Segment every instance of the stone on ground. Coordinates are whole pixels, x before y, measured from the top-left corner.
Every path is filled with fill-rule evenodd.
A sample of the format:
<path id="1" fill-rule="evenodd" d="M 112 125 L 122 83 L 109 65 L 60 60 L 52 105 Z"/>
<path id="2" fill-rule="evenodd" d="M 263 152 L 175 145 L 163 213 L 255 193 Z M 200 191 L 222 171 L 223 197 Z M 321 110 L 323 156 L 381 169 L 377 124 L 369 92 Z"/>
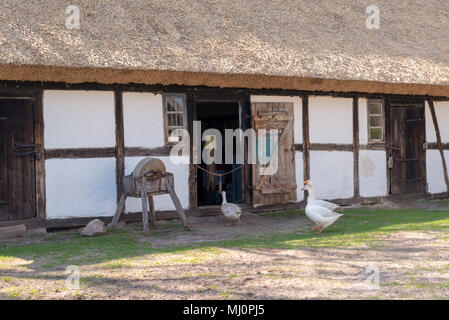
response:
<path id="1" fill-rule="evenodd" d="M 106 232 L 106 227 L 103 221 L 102 221 L 98 219 L 94 219 L 88 223 L 81 233 L 82 236 L 93 236 L 103 234 L 107 233 Z"/>

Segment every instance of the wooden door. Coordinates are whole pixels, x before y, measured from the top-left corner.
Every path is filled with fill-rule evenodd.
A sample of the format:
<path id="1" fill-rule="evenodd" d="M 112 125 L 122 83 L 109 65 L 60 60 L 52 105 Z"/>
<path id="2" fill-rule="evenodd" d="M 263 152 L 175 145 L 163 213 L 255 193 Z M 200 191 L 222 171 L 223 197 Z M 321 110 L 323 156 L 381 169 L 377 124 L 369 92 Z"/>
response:
<path id="1" fill-rule="evenodd" d="M 252 173 L 253 191 L 253 206 L 296 201 L 296 173 L 295 169 L 294 138 L 294 120 L 293 103 L 251 103 L 252 125 L 259 139 L 260 130 L 265 129 L 268 135 L 271 129 L 277 129 L 278 137 L 268 136 L 267 143 L 267 150 L 272 148 L 275 152 L 271 155 L 270 164 L 277 160 L 277 170 L 271 174 L 265 175 L 261 174 L 268 165 L 258 164 L 254 164 Z"/>
<path id="2" fill-rule="evenodd" d="M 425 157 L 424 142 L 425 144 L 425 130 L 424 107 L 407 107 L 395 106 L 390 108 L 390 149 L 389 154 L 390 186 L 391 194 L 421 193 L 425 191 L 426 180 Z"/>
<path id="3" fill-rule="evenodd" d="M 36 217 L 35 202 L 35 158 L 36 154 L 34 150 L 34 129 L 33 106 L 32 100 L 22 99 L 0 99 L 0 221 L 29 219 Z"/>

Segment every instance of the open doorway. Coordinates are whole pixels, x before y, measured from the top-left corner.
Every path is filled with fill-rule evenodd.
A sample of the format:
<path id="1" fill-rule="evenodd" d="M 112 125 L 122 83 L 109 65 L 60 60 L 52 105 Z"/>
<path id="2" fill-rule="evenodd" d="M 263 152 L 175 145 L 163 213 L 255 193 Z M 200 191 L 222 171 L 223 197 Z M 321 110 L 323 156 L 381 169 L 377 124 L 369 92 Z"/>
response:
<path id="1" fill-rule="evenodd" d="M 232 163 L 225 163 L 225 129 L 236 129 L 241 128 L 241 108 L 239 102 L 230 102 L 202 101 L 196 103 L 196 120 L 201 121 L 201 136 L 208 129 L 214 129 L 218 130 L 223 138 L 222 145 L 222 164 L 216 163 L 206 164 L 202 158 L 200 167 L 210 172 L 221 173 L 229 172 L 239 167 L 242 164 L 237 164 L 235 154 L 236 148 L 234 143 Z M 218 205 L 222 203 L 222 198 L 219 192 L 219 187 L 220 177 L 208 173 L 202 170 L 197 170 L 197 184 L 198 206 Z M 221 177 L 222 188 L 226 193 L 227 202 L 238 203 L 242 203 L 242 169 L 238 169 L 229 174 Z M 202 141 L 201 148 L 201 152 L 205 149 L 212 146 L 206 141 Z"/>

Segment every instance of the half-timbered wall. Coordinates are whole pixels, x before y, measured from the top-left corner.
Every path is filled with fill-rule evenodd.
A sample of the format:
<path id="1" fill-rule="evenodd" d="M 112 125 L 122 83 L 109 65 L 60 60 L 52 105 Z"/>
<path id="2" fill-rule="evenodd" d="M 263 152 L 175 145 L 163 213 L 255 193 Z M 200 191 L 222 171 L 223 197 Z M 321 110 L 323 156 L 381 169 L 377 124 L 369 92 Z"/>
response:
<path id="1" fill-rule="evenodd" d="M 79 91 L 45 90 L 43 102 L 45 133 L 45 148 L 48 154 L 57 153 L 46 161 L 46 181 L 47 219 L 58 218 L 104 216 L 113 216 L 117 199 L 116 168 L 116 160 L 113 152 L 108 152 L 116 147 L 116 122 L 114 110 L 115 99 L 113 91 Z M 164 147 L 164 138 L 162 94 L 125 92 L 122 97 L 123 113 L 123 135 L 125 150 L 133 150 L 133 156 L 125 156 L 125 174 L 130 174 L 137 163 L 148 151 Z M 185 164 L 173 164 L 168 156 L 158 156 L 166 163 L 167 170 L 174 173 L 176 191 L 184 208 L 188 208 L 188 182 L 189 166 Z M 174 206 L 168 196 L 155 196 L 155 209 L 160 210 L 173 210 Z M 125 206 L 127 212 L 136 212 L 141 210 L 140 200 L 130 198 Z M 74 155 L 69 158 L 58 156 L 66 153 Z M 89 150 L 90 156 L 82 155 Z M 97 150 L 99 154 L 98 159 L 94 154 Z"/>
<path id="2" fill-rule="evenodd" d="M 359 150 L 359 168 L 360 190 L 360 197 L 371 197 L 386 196 L 388 191 L 387 184 L 387 171 L 386 150 Z M 366 146 L 369 144 L 368 139 L 368 124 L 367 99 L 361 98 L 358 102 L 359 126 L 359 144 L 362 146 Z"/>
<path id="3" fill-rule="evenodd" d="M 446 185 L 444 180 L 442 160 L 438 149 L 428 149 L 426 152 L 426 164 L 428 188 L 428 193 L 439 193 L 446 192 Z M 449 143 L 449 101 L 435 101 L 434 104 L 435 112 L 439 127 L 442 143 L 445 144 Z M 437 141 L 435 128 L 433 122 L 428 102 L 426 102 L 426 110 L 425 114 L 426 122 L 426 140 L 428 144 L 436 144 Z M 444 150 L 445 157 L 448 168 L 449 166 L 449 150 Z"/>
<path id="4" fill-rule="evenodd" d="M 156 156 L 164 161 L 168 170 L 174 173 L 176 191 L 184 208 L 189 208 L 189 164 L 173 164 L 168 157 L 169 147 L 164 145 L 163 103 L 162 94 L 131 92 L 123 92 L 119 89 L 108 88 L 104 91 L 66 90 L 44 90 L 42 99 L 44 124 L 46 217 L 50 219 L 59 218 L 105 216 L 111 216 L 115 210 L 117 199 L 117 171 L 129 175 L 137 162 L 145 156 Z M 251 102 L 292 102 L 294 106 L 294 139 L 297 191 L 297 201 L 304 201 L 304 193 L 300 191 L 303 180 L 310 177 L 317 187 L 317 198 L 334 199 L 378 197 L 387 195 L 387 163 L 385 145 L 381 143 L 372 144 L 368 141 L 367 114 L 367 99 L 363 97 L 320 95 L 315 96 L 299 92 L 297 96 L 250 95 Z M 447 192 L 435 130 L 429 105 L 426 101 L 427 180 L 430 194 Z M 434 104 L 446 161 L 449 167 L 449 102 L 436 100 Z M 155 201 L 155 210 L 174 210 L 173 204 L 167 196 L 156 196 Z M 140 211 L 140 200 L 128 199 L 126 212 Z M 119 158 L 123 161 L 124 171 L 119 169 Z"/>
<path id="5" fill-rule="evenodd" d="M 116 203 L 115 159 L 113 156 L 84 159 L 62 159 L 56 158 L 46 160 L 46 218 L 60 218 L 98 216 L 108 216 L 113 214 Z M 43 98 L 43 102 L 45 137 L 45 149 L 106 148 L 115 146 L 114 93 L 105 91 L 73 91 L 45 90 Z"/>
<path id="6" fill-rule="evenodd" d="M 164 137 L 163 100 L 161 94 L 125 92 L 123 95 L 124 138 L 125 148 L 156 148 L 164 146 Z M 184 209 L 189 208 L 189 190 L 188 186 L 189 168 L 188 161 L 181 161 L 177 164 L 173 163 L 169 156 L 156 156 L 163 161 L 168 171 L 173 173 L 175 178 L 175 189 L 178 196 Z M 169 196 L 170 195 L 154 196 L 155 210 L 174 210 L 175 208 Z M 125 159 L 125 175 L 131 174 L 135 166 L 143 157 L 141 156 L 127 156 Z M 128 198 L 126 204 L 126 212 L 139 212 L 141 209 L 141 199 Z"/>
<path id="7" fill-rule="evenodd" d="M 311 147 L 310 158 L 310 176 L 316 187 L 316 195 L 318 198 L 329 199 L 350 198 L 354 196 L 354 160 L 352 151 L 322 151 L 313 149 L 313 144 L 340 145 L 353 143 L 353 99 L 347 98 L 325 97 L 309 96 L 309 131 Z"/>

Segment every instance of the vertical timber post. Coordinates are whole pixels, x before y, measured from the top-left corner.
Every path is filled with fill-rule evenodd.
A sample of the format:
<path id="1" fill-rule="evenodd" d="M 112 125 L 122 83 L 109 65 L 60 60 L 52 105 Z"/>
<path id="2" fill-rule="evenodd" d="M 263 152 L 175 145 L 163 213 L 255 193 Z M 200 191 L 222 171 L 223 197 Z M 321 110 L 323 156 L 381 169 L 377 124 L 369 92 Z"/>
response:
<path id="1" fill-rule="evenodd" d="M 123 109 L 123 96 L 122 91 L 116 90 L 114 91 L 115 101 L 115 126 L 116 148 L 115 152 L 116 154 L 116 173 L 117 195 L 117 202 L 118 204 L 123 193 L 123 179 L 125 168 L 125 163 L 124 165 L 125 157 L 124 132 Z"/>
<path id="2" fill-rule="evenodd" d="M 310 179 L 310 148 L 309 125 L 309 109 L 308 96 L 302 96 L 302 108 L 303 142 L 303 160 L 304 170 L 303 172 L 304 180 Z"/>
<path id="3" fill-rule="evenodd" d="M 354 163 L 353 167 L 354 173 L 353 172 L 354 180 L 354 199 L 360 199 L 360 191 L 359 168 L 359 110 L 358 97 L 354 97 L 353 100 L 353 159 Z"/>

